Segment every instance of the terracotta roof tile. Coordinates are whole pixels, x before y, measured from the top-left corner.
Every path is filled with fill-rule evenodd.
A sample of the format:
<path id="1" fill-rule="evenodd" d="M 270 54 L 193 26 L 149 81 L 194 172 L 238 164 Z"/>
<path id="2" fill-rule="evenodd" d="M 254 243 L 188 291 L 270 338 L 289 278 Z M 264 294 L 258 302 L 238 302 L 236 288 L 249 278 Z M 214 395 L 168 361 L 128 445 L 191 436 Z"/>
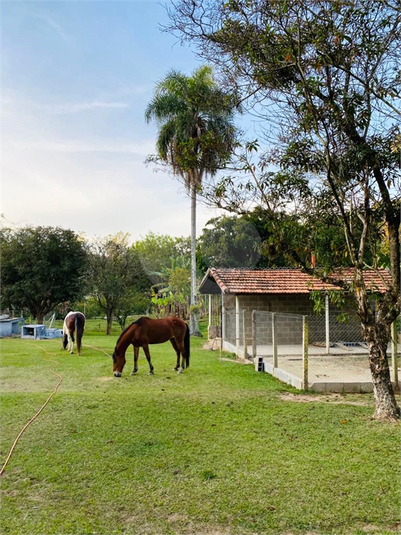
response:
<path id="1" fill-rule="evenodd" d="M 247 269 L 238 269 L 210 268 L 206 274 L 200 286 L 201 293 L 209 293 L 206 291 L 202 292 L 202 286 L 205 291 L 206 289 L 205 283 L 213 279 L 224 293 L 243 294 L 307 294 L 314 290 L 338 290 L 339 287 L 326 283 L 303 272 L 299 269 L 261 269 L 257 270 Z M 391 284 L 391 278 L 388 270 L 380 270 L 380 273 L 372 270 L 364 271 L 365 283 L 369 290 L 382 293 L 386 291 L 386 286 L 382 279 Z M 353 270 L 349 268 L 336 271 L 336 275 L 351 281 Z"/>

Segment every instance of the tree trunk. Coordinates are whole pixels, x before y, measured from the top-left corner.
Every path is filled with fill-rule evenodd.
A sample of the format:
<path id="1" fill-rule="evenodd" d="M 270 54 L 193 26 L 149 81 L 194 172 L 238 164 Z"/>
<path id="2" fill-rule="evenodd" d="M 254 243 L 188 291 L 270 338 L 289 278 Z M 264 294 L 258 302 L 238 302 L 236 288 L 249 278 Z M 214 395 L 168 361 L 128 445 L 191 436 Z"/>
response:
<path id="1" fill-rule="evenodd" d="M 106 334 L 108 335 L 112 334 L 111 333 L 113 318 L 113 314 L 112 312 L 108 312 L 106 315 L 107 321 Z"/>
<path id="2" fill-rule="evenodd" d="M 191 202 L 191 307 L 195 307 L 197 304 L 197 286 L 196 271 L 197 273 L 196 264 L 196 190 L 197 186 L 193 181 L 190 186 Z M 190 315 L 190 335 L 201 336 L 198 321 L 198 312 L 195 310 L 191 310 Z"/>
<path id="3" fill-rule="evenodd" d="M 391 381 L 390 372 L 387 355 L 387 347 L 390 339 L 388 327 L 378 323 L 365 328 L 365 338 L 369 347 L 369 358 L 376 408 L 374 418 L 378 419 L 394 421 L 400 419 L 400 409 L 397 404 L 393 387 Z"/>
<path id="4" fill-rule="evenodd" d="M 385 318 L 388 316 L 388 303 L 385 303 L 385 299 L 376 303 L 376 313 L 369 304 L 368 293 L 365 284 L 362 269 L 356 268 L 354 280 L 354 295 L 357 303 L 358 313 L 362 326 L 363 337 L 369 348 L 369 360 L 376 407 L 374 418 L 385 420 L 398 420 L 400 417 L 400 409 L 397 404 L 393 387 L 391 382 L 390 371 L 387 355 L 387 348 L 390 341 L 390 326 Z M 390 321 L 394 321 L 393 317 Z"/>

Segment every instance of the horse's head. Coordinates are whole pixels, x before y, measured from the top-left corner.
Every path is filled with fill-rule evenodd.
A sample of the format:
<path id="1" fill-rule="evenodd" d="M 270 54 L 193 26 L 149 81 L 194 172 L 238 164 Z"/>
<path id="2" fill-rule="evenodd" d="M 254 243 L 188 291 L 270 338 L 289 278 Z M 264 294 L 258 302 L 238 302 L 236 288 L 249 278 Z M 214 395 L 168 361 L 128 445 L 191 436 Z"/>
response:
<path id="1" fill-rule="evenodd" d="M 113 373 L 115 377 L 121 377 L 122 375 L 122 371 L 124 367 L 126 361 L 125 356 L 125 354 L 119 352 L 116 347 L 112 355 L 113 365 Z"/>

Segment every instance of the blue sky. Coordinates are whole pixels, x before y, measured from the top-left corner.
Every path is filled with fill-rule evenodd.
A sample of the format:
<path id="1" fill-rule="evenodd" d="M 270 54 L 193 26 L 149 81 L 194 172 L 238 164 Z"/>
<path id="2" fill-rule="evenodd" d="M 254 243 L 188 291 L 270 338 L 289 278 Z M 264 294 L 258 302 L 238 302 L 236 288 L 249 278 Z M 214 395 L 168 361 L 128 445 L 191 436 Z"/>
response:
<path id="1" fill-rule="evenodd" d="M 182 185 L 163 172 L 157 172 L 143 163 L 146 157 L 155 151 L 156 125 L 146 125 L 143 111 L 151 98 L 154 85 L 173 68 L 190 75 L 200 63 L 188 47 L 182 47 L 172 35 L 160 31 L 159 25 L 168 21 L 165 9 L 160 3 L 151 0 L 133 1 L 68 1 L 56 0 L 43 2 L 14 0 L 0 2 L 1 18 L 1 34 L 2 212 L 7 222 L 16 225 L 41 225 L 60 226 L 84 233 L 88 237 L 128 232 L 134 241 L 150 231 L 177 236 L 190 235 L 190 203 Z M 198 205 L 198 232 L 218 212 Z"/>

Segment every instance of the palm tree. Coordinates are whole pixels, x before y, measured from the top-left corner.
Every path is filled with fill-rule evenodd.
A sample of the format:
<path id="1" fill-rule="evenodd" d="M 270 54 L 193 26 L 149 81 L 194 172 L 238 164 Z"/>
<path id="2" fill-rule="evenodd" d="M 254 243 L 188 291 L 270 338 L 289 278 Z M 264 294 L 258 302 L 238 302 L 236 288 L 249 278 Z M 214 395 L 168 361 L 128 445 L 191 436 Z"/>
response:
<path id="1" fill-rule="evenodd" d="M 230 158 L 236 143 L 236 131 L 233 124 L 234 108 L 234 95 L 226 93 L 218 86 L 213 77 L 212 69 L 208 65 L 196 69 L 191 78 L 173 70 L 156 85 L 153 97 L 146 109 L 145 116 L 147 123 L 153 119 L 160 125 L 157 141 L 157 159 L 170 168 L 174 174 L 182 178 L 191 198 L 191 317 L 190 328 L 191 334 L 200 335 L 198 324 L 196 270 L 196 200 L 205 176 L 211 176 L 224 167 Z"/>

